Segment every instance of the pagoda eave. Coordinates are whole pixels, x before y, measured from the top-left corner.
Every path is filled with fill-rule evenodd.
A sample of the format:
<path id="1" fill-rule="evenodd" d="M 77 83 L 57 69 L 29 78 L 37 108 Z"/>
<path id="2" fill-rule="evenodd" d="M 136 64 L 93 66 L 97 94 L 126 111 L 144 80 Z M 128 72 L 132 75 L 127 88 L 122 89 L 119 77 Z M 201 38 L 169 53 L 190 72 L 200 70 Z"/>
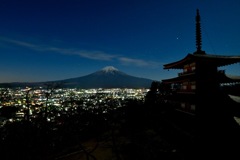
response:
<path id="1" fill-rule="evenodd" d="M 240 83 L 240 76 L 235 76 L 223 74 L 219 74 L 218 78 L 220 83 Z"/>
<path id="2" fill-rule="evenodd" d="M 202 54 L 188 54 L 187 56 L 180 60 L 172 63 L 166 64 L 164 65 L 164 69 L 181 69 L 185 66 L 184 65 L 188 64 L 192 62 L 203 62 L 207 63 L 212 64 L 215 66 L 219 67 L 229 65 L 240 62 L 240 56 L 224 56 L 220 55 Z"/>
<path id="3" fill-rule="evenodd" d="M 182 69 L 184 65 L 190 61 L 191 60 L 190 56 L 192 55 L 190 54 L 187 55 L 187 56 L 180 60 L 172 63 L 166 64 L 164 65 L 164 69 Z"/>

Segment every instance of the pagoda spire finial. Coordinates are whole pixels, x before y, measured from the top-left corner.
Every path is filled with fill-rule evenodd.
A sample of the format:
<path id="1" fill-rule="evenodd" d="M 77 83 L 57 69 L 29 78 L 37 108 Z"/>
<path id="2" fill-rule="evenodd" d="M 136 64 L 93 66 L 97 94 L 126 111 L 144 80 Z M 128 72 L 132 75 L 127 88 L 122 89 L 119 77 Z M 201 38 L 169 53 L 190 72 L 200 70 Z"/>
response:
<path id="1" fill-rule="evenodd" d="M 196 50 L 195 54 L 205 54 L 204 50 L 203 52 L 201 48 L 202 48 L 202 44 L 201 29 L 200 18 L 199 9 L 197 9 L 196 22 L 196 44 L 197 52 Z"/>

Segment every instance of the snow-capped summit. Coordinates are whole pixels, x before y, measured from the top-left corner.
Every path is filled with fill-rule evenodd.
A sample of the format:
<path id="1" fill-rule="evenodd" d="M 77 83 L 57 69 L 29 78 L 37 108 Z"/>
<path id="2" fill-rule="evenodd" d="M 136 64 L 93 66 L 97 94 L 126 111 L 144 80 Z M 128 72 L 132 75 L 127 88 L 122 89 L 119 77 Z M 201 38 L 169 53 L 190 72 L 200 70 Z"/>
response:
<path id="1" fill-rule="evenodd" d="M 112 73 L 120 70 L 118 70 L 118 69 L 112 66 L 108 66 L 104 67 L 101 71 L 102 71 L 106 73 Z"/>

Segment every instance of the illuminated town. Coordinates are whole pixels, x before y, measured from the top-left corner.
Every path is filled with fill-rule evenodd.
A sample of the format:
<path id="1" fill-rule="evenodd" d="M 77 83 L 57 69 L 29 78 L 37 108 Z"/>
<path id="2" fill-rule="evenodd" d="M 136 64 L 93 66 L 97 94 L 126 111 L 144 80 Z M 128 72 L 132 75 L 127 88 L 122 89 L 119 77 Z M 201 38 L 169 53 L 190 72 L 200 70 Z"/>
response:
<path id="1" fill-rule="evenodd" d="M 40 116 L 42 116 L 46 118 L 48 122 L 52 122 L 56 121 L 56 118 L 64 114 L 74 114 L 80 105 L 81 109 L 90 111 L 96 114 L 102 113 L 106 113 L 111 110 L 124 106 L 124 102 L 130 99 L 139 101 L 144 102 L 144 98 L 149 89 L 127 89 L 129 88 L 122 89 L 118 88 L 110 89 L 104 89 L 100 88 L 96 89 L 76 89 L 78 88 L 70 89 L 48 89 L 40 87 L 38 88 L 19 88 L 15 89 L 7 88 L 0 88 L 1 97 L 0 104 L 0 109 L 10 108 L 14 108 L 16 111 L 8 114 L 12 114 L 4 117 L 0 117 L 1 119 L 0 125 L 2 126 L 7 123 L 18 121 L 26 120 L 33 121 Z"/>

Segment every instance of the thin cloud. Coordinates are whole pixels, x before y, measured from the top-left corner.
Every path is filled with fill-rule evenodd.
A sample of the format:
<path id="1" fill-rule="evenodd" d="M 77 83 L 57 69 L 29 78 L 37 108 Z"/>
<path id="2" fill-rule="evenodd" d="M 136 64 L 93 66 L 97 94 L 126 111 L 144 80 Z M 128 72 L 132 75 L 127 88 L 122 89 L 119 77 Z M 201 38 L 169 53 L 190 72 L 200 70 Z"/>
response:
<path id="1" fill-rule="evenodd" d="M 63 54 L 72 55 L 77 55 L 84 58 L 96 60 L 101 60 L 108 61 L 113 60 L 116 56 L 117 55 L 108 54 L 104 52 L 100 51 L 92 51 L 80 50 L 66 49 L 54 47 L 48 47 L 44 49 L 47 51 L 51 51 Z"/>
<path id="2" fill-rule="evenodd" d="M 108 54 L 104 52 L 100 51 L 93 51 L 79 50 L 65 49 L 52 47 L 47 49 L 50 51 L 52 51 L 57 52 L 63 54 L 73 55 L 77 55 L 84 58 L 88 59 L 99 60 L 108 61 L 112 60 L 116 57 L 118 56 L 116 55 Z"/>
<path id="3" fill-rule="evenodd" d="M 124 57 L 120 57 L 119 60 L 123 65 L 134 65 L 140 67 L 158 67 L 162 64 L 160 63 L 151 61 L 147 61 L 139 59 L 135 59 Z"/>
<path id="4" fill-rule="evenodd" d="M 73 55 L 77 55 L 84 58 L 89 59 L 98 60 L 109 61 L 114 59 L 114 58 L 118 56 L 116 55 L 109 54 L 101 51 L 93 51 L 79 50 L 67 49 L 55 47 L 44 46 L 38 45 L 33 44 L 22 41 L 14 40 L 2 37 L 0 37 L 0 40 L 20 46 L 35 50 L 40 51 L 49 51 L 58 53 L 62 54 Z"/>
<path id="5" fill-rule="evenodd" d="M 102 60 L 107 61 L 112 60 L 116 57 L 118 56 L 109 54 L 99 51 L 91 51 L 93 52 L 85 51 L 78 51 L 80 52 L 76 52 L 75 54 L 80 55 L 82 57 L 89 58 L 87 59 Z"/>
<path id="6" fill-rule="evenodd" d="M 38 48 L 38 46 L 33 44 L 21 41 L 11 39 L 3 37 L 0 37 L 0 40 L 10 43 L 14 44 L 15 45 L 21 46 L 29 48 L 34 49 Z"/>
<path id="7" fill-rule="evenodd" d="M 152 61 L 148 61 L 139 59 L 135 59 L 126 57 L 121 57 L 118 55 L 110 54 L 100 51 L 93 51 L 81 50 L 71 49 L 61 48 L 50 46 L 37 45 L 30 43 L 22 41 L 16 40 L 11 39 L 3 37 L 0 37 L 0 40 L 3 41 L 16 45 L 28 48 L 34 50 L 44 52 L 53 52 L 61 54 L 70 55 L 77 55 L 83 58 L 95 60 L 110 61 L 114 60 L 118 60 L 121 64 L 130 66 L 145 67 L 149 67 L 154 68 L 158 67 L 162 65 L 162 63 Z"/>

